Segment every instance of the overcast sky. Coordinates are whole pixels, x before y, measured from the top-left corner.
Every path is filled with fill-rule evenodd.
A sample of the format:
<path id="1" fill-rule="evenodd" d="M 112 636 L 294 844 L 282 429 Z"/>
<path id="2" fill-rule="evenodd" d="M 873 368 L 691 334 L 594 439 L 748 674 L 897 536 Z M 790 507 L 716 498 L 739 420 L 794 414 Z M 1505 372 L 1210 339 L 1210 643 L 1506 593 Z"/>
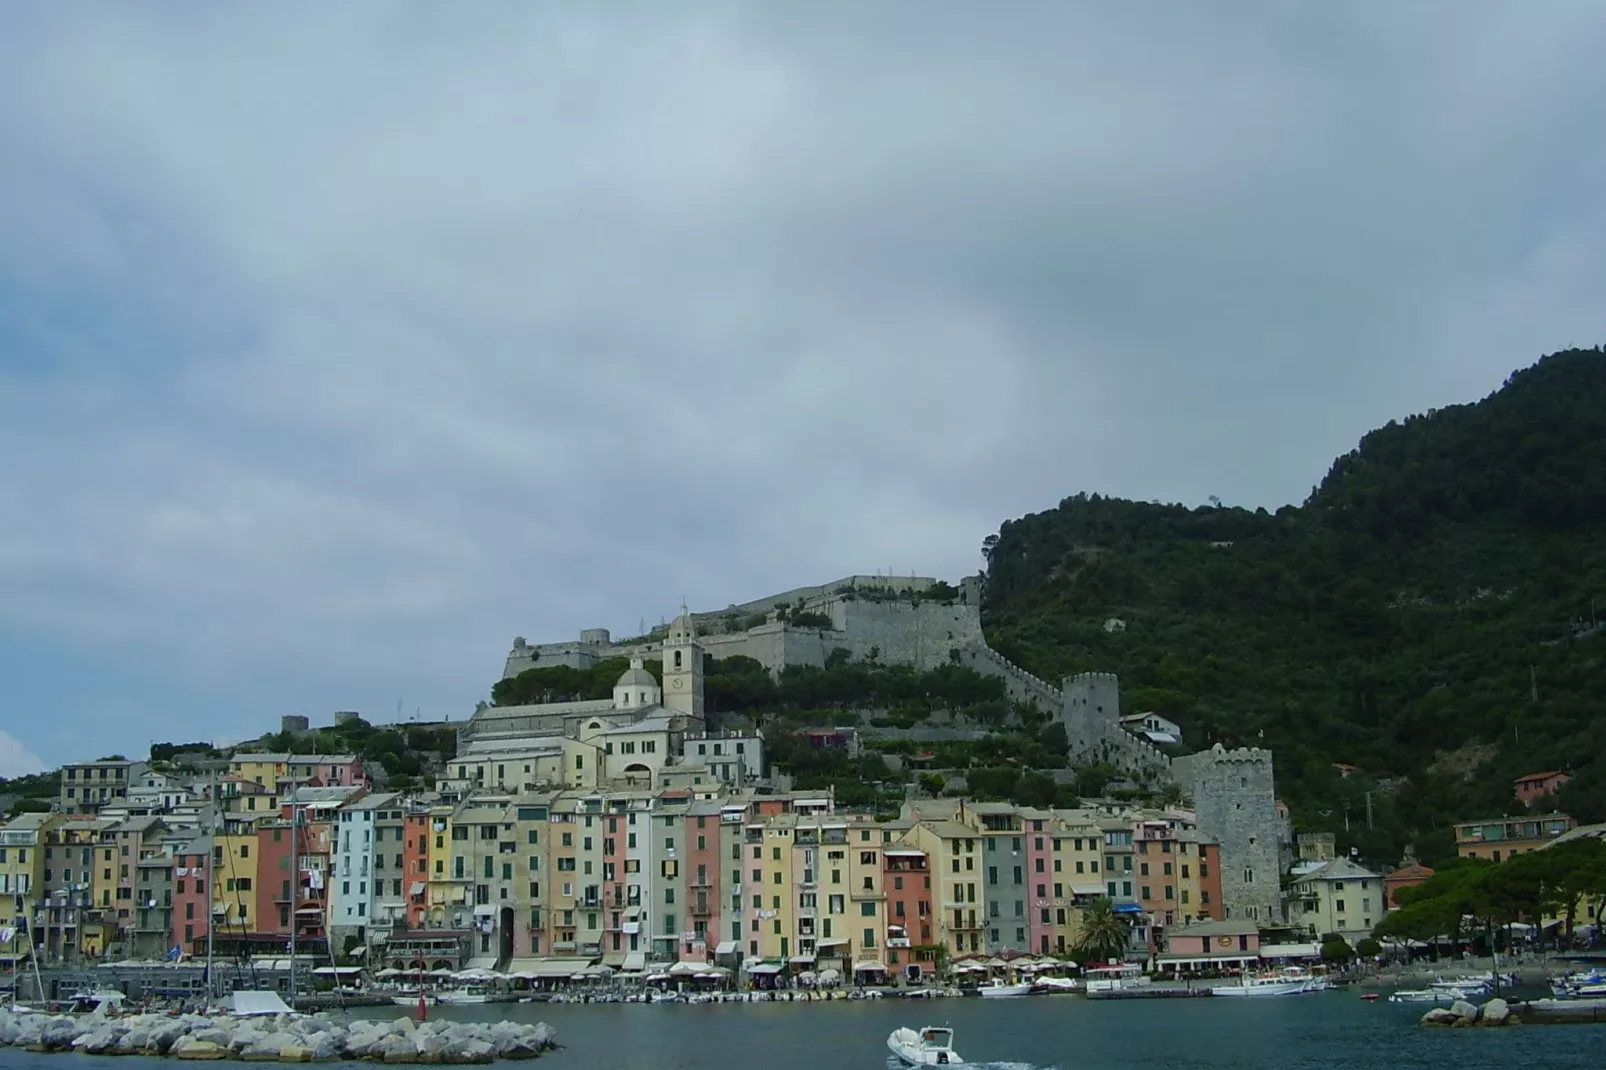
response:
<path id="1" fill-rule="evenodd" d="M 1336 455 L 1387 418 L 1484 395 L 1546 351 L 1606 339 L 1606 6 L 1595 0 L 1466 3 L 558 4 L 8 4 L 0 15 L 0 775 L 170 740 L 254 737 L 285 713 L 465 716 L 497 676 L 513 635 L 557 641 L 593 625 L 629 633 L 690 603 L 707 609 L 859 571 L 964 576 L 999 523 L 1078 492 L 1273 507 L 1302 500 Z"/>

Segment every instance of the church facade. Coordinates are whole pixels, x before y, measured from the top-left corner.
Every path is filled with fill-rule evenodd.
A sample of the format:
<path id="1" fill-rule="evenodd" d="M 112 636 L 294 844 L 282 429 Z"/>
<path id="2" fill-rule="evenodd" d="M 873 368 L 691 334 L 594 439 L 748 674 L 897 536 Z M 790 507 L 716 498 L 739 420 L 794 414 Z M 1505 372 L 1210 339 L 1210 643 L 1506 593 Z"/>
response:
<path id="1" fill-rule="evenodd" d="M 731 737 L 731 746 L 741 743 L 744 762 L 707 761 L 709 741 L 724 741 L 724 735 L 707 731 L 704 703 L 703 654 L 691 615 L 683 609 L 670 627 L 663 644 L 662 686 L 637 656 L 615 683 L 611 699 L 482 708 L 459 731 L 458 753 L 436 787 L 448 797 L 460 797 L 478 788 L 522 792 L 562 789 L 657 789 L 667 783 L 742 786 L 763 776 L 762 737 L 751 732 Z M 699 753 L 688 753 L 687 738 L 694 740 Z"/>

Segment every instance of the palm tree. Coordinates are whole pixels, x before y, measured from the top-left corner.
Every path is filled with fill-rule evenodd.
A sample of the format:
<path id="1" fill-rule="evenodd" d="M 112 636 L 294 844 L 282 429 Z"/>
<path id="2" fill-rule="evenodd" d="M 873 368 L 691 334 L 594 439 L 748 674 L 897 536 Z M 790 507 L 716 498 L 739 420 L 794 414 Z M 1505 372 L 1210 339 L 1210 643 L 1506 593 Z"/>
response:
<path id="1" fill-rule="evenodd" d="M 1129 943 L 1129 927 L 1123 917 L 1114 910 L 1111 899 L 1100 897 L 1091 902 L 1082 912 L 1075 951 L 1079 958 L 1096 961 L 1118 961 L 1124 959 Z"/>

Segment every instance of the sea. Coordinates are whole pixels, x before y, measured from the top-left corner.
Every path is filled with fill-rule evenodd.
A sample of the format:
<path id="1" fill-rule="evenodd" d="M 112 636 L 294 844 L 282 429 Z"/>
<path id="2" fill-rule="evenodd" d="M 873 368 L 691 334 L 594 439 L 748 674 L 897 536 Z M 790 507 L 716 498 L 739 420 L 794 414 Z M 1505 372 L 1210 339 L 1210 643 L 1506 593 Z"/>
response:
<path id="1" fill-rule="evenodd" d="M 1427 1029 L 1417 1025 L 1425 1006 L 1364 1002 L 1353 992 L 1339 991 L 1284 998 L 1091 1001 L 1072 995 L 1010 1000 L 954 999 L 752 1004 L 505 1004 L 431 1009 L 432 1016 L 469 1020 L 546 1021 L 556 1028 L 561 1049 L 538 1060 L 540 1070 L 887 1070 L 892 1064 L 884 1041 L 899 1026 L 947 1025 L 955 1030 L 954 1046 L 969 1065 L 988 1070 L 1220 1070 L 1249 1067 L 1283 1070 L 1494 1070 L 1596 1070 L 1606 1065 L 1606 1025 L 1528 1026 L 1505 1029 Z M 108 1057 L 38 1054 L 0 1048 L 0 1070 L 86 1070 L 105 1067 Z M 123 1069 L 164 1060 L 125 1057 L 114 1062 Z M 365 1008 L 364 1017 L 391 1017 L 392 1008 Z"/>

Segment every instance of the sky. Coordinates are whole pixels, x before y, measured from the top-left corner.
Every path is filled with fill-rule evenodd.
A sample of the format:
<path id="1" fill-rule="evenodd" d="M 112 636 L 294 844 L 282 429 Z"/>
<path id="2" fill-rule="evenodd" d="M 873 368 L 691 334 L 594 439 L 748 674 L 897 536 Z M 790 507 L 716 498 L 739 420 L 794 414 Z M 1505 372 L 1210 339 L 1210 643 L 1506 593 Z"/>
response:
<path id="1" fill-rule="evenodd" d="M 1303 500 L 1336 457 L 1389 418 L 1483 396 L 1546 352 L 1605 341 L 1606 245 L 1606 4 L 1418 2 L 882 4 L 153 3 L 7 5 L 0 22 L 0 777 L 171 740 L 238 740 L 277 728 L 279 715 L 464 718 L 496 679 L 513 636 L 556 642 L 595 625 L 616 631 L 854 573 L 970 575 L 997 526 L 1083 490 L 1143 499 L 1274 507 Z"/>

